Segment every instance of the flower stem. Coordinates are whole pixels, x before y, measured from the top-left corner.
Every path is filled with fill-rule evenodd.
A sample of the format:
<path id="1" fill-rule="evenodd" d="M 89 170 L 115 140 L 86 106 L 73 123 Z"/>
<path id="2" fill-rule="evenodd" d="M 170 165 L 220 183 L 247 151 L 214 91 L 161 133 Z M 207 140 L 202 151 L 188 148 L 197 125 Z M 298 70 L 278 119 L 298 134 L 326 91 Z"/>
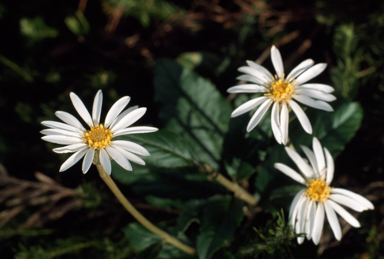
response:
<path id="1" fill-rule="evenodd" d="M 229 180 L 221 174 L 213 169 L 213 168 L 206 164 L 203 166 L 205 167 L 205 171 L 214 179 L 226 188 L 232 192 L 233 192 L 235 197 L 237 197 L 250 205 L 255 206 L 257 205 L 258 201 L 257 199 L 246 190 L 243 188 L 237 183 Z"/>
<path id="2" fill-rule="evenodd" d="M 149 221 L 138 211 L 134 207 L 125 197 L 121 192 L 113 180 L 105 171 L 101 165 L 96 165 L 100 176 L 107 185 L 109 187 L 116 197 L 129 213 L 140 223 L 146 228 L 153 233 L 163 238 L 164 242 L 171 244 L 176 247 L 188 254 L 195 254 L 196 250 L 189 246 L 184 244 L 174 237 L 165 232 L 154 225 Z"/>

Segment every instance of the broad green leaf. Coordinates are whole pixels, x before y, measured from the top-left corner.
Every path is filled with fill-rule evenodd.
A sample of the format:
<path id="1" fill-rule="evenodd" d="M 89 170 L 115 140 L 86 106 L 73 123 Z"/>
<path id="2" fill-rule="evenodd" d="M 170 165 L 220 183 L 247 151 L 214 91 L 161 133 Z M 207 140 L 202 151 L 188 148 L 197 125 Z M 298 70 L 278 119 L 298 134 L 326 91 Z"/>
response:
<path id="1" fill-rule="evenodd" d="M 161 259 L 171 259 L 175 258 L 186 259 L 191 259 L 196 257 L 187 254 L 179 249 L 168 243 L 163 243 L 162 238 L 155 234 L 151 232 L 137 222 L 130 223 L 130 224 L 123 230 L 130 243 L 139 251 L 141 251 L 136 258 Z M 184 235 L 178 235 L 174 236 L 184 243 L 190 245 L 188 238 Z"/>
<path id="2" fill-rule="evenodd" d="M 162 241 L 162 238 L 148 230 L 140 224 L 136 222 L 132 223 L 130 223 L 124 230 L 124 232 L 127 237 L 132 245 L 141 251 L 154 244 L 158 243 Z"/>
<path id="3" fill-rule="evenodd" d="M 153 195 L 149 195 L 146 197 L 146 201 L 150 204 L 154 206 L 163 208 L 170 209 L 184 210 L 185 206 L 181 201 L 174 200 L 172 199 L 168 199 L 157 197 Z"/>
<path id="4" fill-rule="evenodd" d="M 137 180 L 145 178 L 145 179 L 149 178 L 153 178 L 150 174 L 150 168 L 147 166 L 139 165 L 132 163 L 132 167 L 133 169 L 132 171 L 128 171 L 124 169 L 113 160 L 111 161 L 112 167 L 112 174 L 111 174 L 113 178 L 118 180 L 121 183 L 128 185 L 130 185 L 137 181 Z"/>
<path id="5" fill-rule="evenodd" d="M 209 203 L 205 206 L 201 220 L 201 233 L 197 238 L 197 249 L 199 258 L 204 259 L 211 258 L 214 253 L 231 237 L 243 218 L 243 202 L 235 198 L 229 196 L 221 197 L 216 195 L 215 199 L 211 199 Z"/>
<path id="6" fill-rule="evenodd" d="M 197 172 L 195 168 L 185 168 L 182 170 L 177 170 L 164 169 L 160 170 L 158 169 L 151 171 L 151 177 L 142 178 L 137 180 L 133 186 L 132 184 L 132 190 L 136 195 L 144 197 L 148 195 L 154 195 L 163 198 L 179 200 L 183 201 L 193 199 L 201 199 L 209 197 L 219 193 L 225 193 L 226 189 L 217 183 L 208 181 L 205 175 Z"/>
<path id="7" fill-rule="evenodd" d="M 251 117 L 256 110 L 256 108 L 250 112 L 234 118 L 231 118 L 228 131 L 225 137 L 223 155 L 225 168 L 230 176 L 236 181 L 240 181 L 251 176 L 256 171 L 255 167 L 262 161 L 265 160 L 266 150 L 271 144 L 275 144 L 275 140 L 271 138 L 272 134 L 270 118 L 270 114 L 268 112 L 255 129 L 248 133 L 245 131 Z M 239 106 L 245 102 L 258 96 L 255 95 L 249 96 L 243 95 L 239 95 L 235 100 L 235 107 Z"/>
<path id="8" fill-rule="evenodd" d="M 44 20 L 40 17 L 35 17 L 37 18 L 30 19 L 26 18 L 22 18 L 20 21 L 20 30 L 23 35 L 33 40 L 40 40 L 46 38 L 56 38 L 59 32 L 55 29 L 45 24 Z"/>
<path id="9" fill-rule="evenodd" d="M 139 253 L 135 258 L 136 259 L 150 259 L 148 258 L 154 259 L 158 258 L 159 255 L 163 247 L 163 242 L 160 242 L 153 244 L 148 247 L 144 250 Z"/>
<path id="10" fill-rule="evenodd" d="M 188 143 L 185 142 L 181 136 L 172 132 L 165 130 L 161 130 L 155 133 L 147 134 L 135 134 L 118 137 L 118 139 L 126 140 L 134 142 L 142 146 L 148 150 L 151 155 L 143 158 L 146 163 L 154 167 L 175 168 L 180 167 L 193 166 L 194 159 L 189 147 Z"/>
<path id="11" fill-rule="evenodd" d="M 360 127 L 363 116 L 363 111 L 360 104 L 356 102 L 351 102 L 346 99 L 339 97 L 336 102 L 331 103 L 334 109 L 334 112 L 328 112 L 311 109 L 307 114 L 312 124 L 313 130 L 313 136 L 300 132 L 301 129 L 293 129 L 290 135 L 296 149 L 300 149 L 298 145 L 305 145 L 312 148 L 312 140 L 315 135 L 319 140 L 324 148 L 325 146 L 331 153 L 334 156 L 343 150 L 345 146 L 355 134 Z"/>
<path id="12" fill-rule="evenodd" d="M 189 145 L 193 154 L 199 162 L 207 163 L 217 169 L 221 154 L 224 134 L 227 132 L 231 111 L 232 110 L 229 104 L 225 99 L 217 90 L 213 84 L 189 70 L 183 68 L 173 61 L 166 59 L 161 59 L 156 63 L 155 70 L 155 98 L 161 105 L 159 117 L 166 123 L 165 128 L 169 129 L 183 137 Z"/>

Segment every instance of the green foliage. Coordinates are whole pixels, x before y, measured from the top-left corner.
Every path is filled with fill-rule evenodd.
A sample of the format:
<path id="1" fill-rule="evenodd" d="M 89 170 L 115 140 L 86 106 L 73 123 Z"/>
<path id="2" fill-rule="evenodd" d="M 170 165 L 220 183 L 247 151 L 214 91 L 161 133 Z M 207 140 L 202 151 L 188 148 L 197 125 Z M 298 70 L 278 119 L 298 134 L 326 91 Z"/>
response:
<path id="1" fill-rule="evenodd" d="M 331 71 L 331 77 L 337 91 L 341 93 L 343 97 L 349 98 L 353 98 L 357 91 L 359 84 L 359 78 L 375 71 L 374 66 L 362 71 L 360 70 L 361 64 L 364 60 L 364 49 L 358 46 L 358 39 L 355 33 L 355 29 L 353 25 L 340 25 L 336 30 L 334 36 L 334 51 L 337 56 L 338 60 L 337 59 L 338 66 L 333 68 Z"/>
<path id="2" fill-rule="evenodd" d="M 150 25 L 152 19 L 163 21 L 169 18 L 173 15 L 177 15 L 182 16 L 185 14 L 185 11 L 174 4 L 167 1 L 161 0 L 154 1 L 152 0 L 134 1 L 136 0 L 106 0 L 105 3 L 105 8 L 112 9 L 122 9 L 125 13 L 133 16 L 137 18 L 140 22 L 142 26 L 147 27 Z"/>
<path id="3" fill-rule="evenodd" d="M 40 17 L 37 17 L 33 19 L 24 18 L 20 20 L 20 30 L 23 35 L 30 39 L 34 41 L 38 41 L 42 40 L 46 38 L 54 38 L 58 36 L 59 32 L 55 29 L 45 24 L 44 20 Z"/>
<path id="4" fill-rule="evenodd" d="M 335 112 L 304 108 L 313 128 L 313 135 L 306 134 L 292 112 L 289 127 L 290 142 L 301 155 L 300 145 L 310 146 L 315 135 L 336 159 L 335 184 L 369 195 L 377 208 L 382 207 L 381 197 L 369 183 L 383 181 L 383 156 L 381 123 L 384 116 L 384 54 L 384 5 L 379 1 L 360 2 L 324 0 L 311 2 L 279 1 L 234 1 L 106 0 L 70 2 L 45 1 L 41 3 L 22 0 L 17 2 L 5 1 L 0 4 L 1 37 L 0 48 L 0 111 L 3 122 L 0 134 L 0 177 L 7 172 L 16 178 L 30 178 L 33 171 L 43 171 L 65 186 L 76 188 L 83 207 L 74 210 L 48 225 L 29 229 L 22 225 L 36 210 L 25 209 L 0 229 L 1 258 L 99 258 L 112 259 L 127 258 L 190 259 L 307 258 L 315 256 L 318 248 L 307 242 L 296 248 L 295 235 L 285 221 L 281 208 L 287 211 L 290 203 L 300 187 L 291 179 L 277 171 L 273 165 L 279 161 L 297 169 L 286 153 L 283 146 L 276 143 L 271 130 L 270 111 L 249 134 L 245 129 L 253 111 L 235 118 L 229 118 L 235 108 L 258 95 L 247 94 L 227 95 L 226 89 L 236 84 L 237 68 L 249 60 L 263 60 L 263 67 L 273 70 L 268 54 L 271 44 L 278 46 L 285 60 L 286 68 L 308 58 L 328 63 L 328 69 L 317 78 L 315 82 L 329 84 L 336 88 L 337 101 L 330 103 Z M 41 120 L 55 120 L 55 110 L 71 112 L 79 119 L 67 95 L 72 91 L 79 95 L 90 111 L 94 92 L 101 88 L 104 94 L 103 119 L 112 101 L 124 95 L 132 96 L 132 104 L 148 107 L 147 113 L 137 124 L 151 124 L 161 129 L 156 133 L 127 135 L 119 138 L 140 144 L 152 154 L 144 158 L 145 166 L 133 164 L 133 171 L 127 172 L 113 161 L 112 177 L 118 180 L 119 188 L 153 223 L 197 250 L 197 255 L 187 255 L 144 228 L 125 212 L 99 178 L 94 167 L 85 175 L 81 174 L 81 162 L 62 174 L 56 172 L 67 156 L 47 151 L 58 146 L 40 141 Z M 322 244 L 318 258 L 333 258 L 340 250 L 349 258 L 369 256 L 380 259 L 383 253 L 381 229 L 382 212 L 376 209 L 375 214 L 362 214 L 359 218 L 362 228 L 347 233 L 333 248 Z M 259 201 L 256 207 L 247 205 L 215 180 L 215 173 L 219 173 L 245 189 Z M 15 200 L 1 204 L 0 220 L 10 217 L 8 204 L 27 201 Z M 60 202 L 51 201 L 50 206 L 62 206 Z M 0 200 L 4 200 L 5 192 L 0 191 Z M 15 192 L 24 192 L 22 186 Z M 324 235 L 330 230 L 325 226 Z"/>
<path id="5" fill-rule="evenodd" d="M 264 227 L 259 228 L 261 229 L 254 228 L 258 236 L 255 241 L 254 249 L 253 253 L 255 258 L 291 258 L 289 248 L 290 247 L 294 246 L 293 240 L 301 234 L 294 234 L 290 225 L 285 221 L 284 213 L 282 210 L 281 213 L 278 213 L 274 220 L 269 220 Z"/>
<path id="6" fill-rule="evenodd" d="M 204 259 L 211 258 L 214 252 L 218 250 L 233 234 L 235 230 L 240 223 L 243 217 L 243 213 L 242 209 L 243 205 L 242 201 L 227 196 L 223 198 L 219 197 L 208 200 L 208 202 L 202 212 L 201 225 L 200 229 L 202 233 L 197 236 L 197 242 L 196 246 L 199 258 Z"/>
<path id="7" fill-rule="evenodd" d="M 87 20 L 82 12 L 78 11 L 74 14 L 76 15 L 66 17 L 64 21 L 70 31 L 81 39 L 88 34 L 90 30 L 90 26 Z"/>
<path id="8" fill-rule="evenodd" d="M 229 103 L 223 98 L 212 83 L 189 70 L 181 67 L 176 63 L 170 60 L 165 59 L 161 59 L 156 62 L 154 83 L 156 92 L 155 97 L 158 102 L 162 105 L 159 114 L 160 117 L 165 124 L 165 128 L 174 132 L 182 136 L 190 147 L 190 152 L 194 154 L 196 160 L 201 163 L 207 163 L 217 169 L 220 158 L 224 136 L 228 129 L 231 110 Z"/>

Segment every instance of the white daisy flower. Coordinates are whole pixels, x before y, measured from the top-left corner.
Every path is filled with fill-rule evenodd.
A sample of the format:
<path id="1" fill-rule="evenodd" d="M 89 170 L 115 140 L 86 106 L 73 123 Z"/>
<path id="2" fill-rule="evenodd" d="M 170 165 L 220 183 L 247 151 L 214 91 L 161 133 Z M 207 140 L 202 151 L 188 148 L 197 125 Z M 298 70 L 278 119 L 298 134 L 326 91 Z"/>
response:
<path id="1" fill-rule="evenodd" d="M 120 140 L 113 140 L 114 137 L 130 134 L 156 132 L 158 128 L 142 126 L 134 127 L 129 127 L 145 114 L 146 108 L 131 107 L 122 112 L 130 100 L 129 96 L 122 97 L 112 106 L 106 116 L 104 124 L 100 124 L 100 119 L 102 104 L 102 91 L 98 90 L 94 100 L 92 112 L 92 117 L 81 100 L 75 93 L 71 92 L 70 95 L 71 100 L 76 110 L 90 128 L 89 130 L 85 129 L 81 123 L 72 115 L 66 112 L 58 111 L 54 114 L 65 123 L 45 120 L 41 124 L 51 128 L 42 130 L 41 133 L 45 135 L 42 139 L 53 143 L 67 145 L 63 147 L 52 149 L 57 153 L 74 153 L 61 165 L 60 172 L 65 171 L 76 163 L 84 156 L 82 170 L 84 174 L 88 171 L 96 156 L 107 173 L 111 175 L 111 167 L 110 158 L 116 161 L 120 166 L 131 172 L 132 168 L 129 160 L 138 164 L 145 165 L 144 161 L 136 155 L 149 156 L 149 152 L 143 147 L 133 142 Z"/>
<path id="2" fill-rule="evenodd" d="M 239 71 L 245 73 L 236 79 L 251 82 L 251 84 L 246 84 L 234 86 L 226 90 L 230 93 L 264 93 L 264 96 L 258 97 L 246 102 L 233 111 L 230 117 L 235 117 L 245 113 L 259 106 L 249 122 L 247 128 L 248 132 L 255 128 L 272 104 L 271 124 L 274 135 L 278 143 L 286 145 L 288 138 L 289 113 L 292 109 L 305 131 L 310 134 L 312 133 L 312 128 L 308 118 L 296 101 L 311 107 L 327 111 L 333 111 L 333 109 L 327 102 L 333 101 L 337 98 L 329 93 L 334 91 L 333 87 L 323 84 L 305 83 L 320 74 L 326 68 L 326 64 L 322 63 L 315 65 L 313 59 L 308 59 L 304 61 L 297 66 L 285 77 L 282 59 L 279 50 L 274 46 L 271 47 L 271 59 L 276 72 L 275 77 L 264 67 L 251 61 L 247 61 L 248 66 L 239 67 Z"/>
<path id="3" fill-rule="evenodd" d="M 360 227 L 359 222 L 348 212 L 340 205 L 343 205 L 351 209 L 359 212 L 370 209 L 374 209 L 373 204 L 365 198 L 353 192 L 340 188 L 334 188 L 329 186 L 333 178 L 334 172 L 334 162 L 330 153 L 325 147 L 323 150 L 321 145 L 317 138 L 313 138 L 313 151 L 305 146 L 301 146 L 308 159 L 310 164 L 295 151 L 287 147 L 285 149 L 289 156 L 295 163 L 303 174 L 301 175 L 286 165 L 277 162 L 274 167 L 298 182 L 306 186 L 296 194 L 291 204 L 289 214 L 289 222 L 296 233 L 304 233 L 308 240 L 312 238 L 316 246 L 319 242 L 322 232 L 325 215 L 337 240 L 340 240 L 342 236 L 341 228 L 336 213 L 342 217 L 347 222 L 354 227 Z M 301 244 L 305 237 L 298 237 L 298 243 Z"/>

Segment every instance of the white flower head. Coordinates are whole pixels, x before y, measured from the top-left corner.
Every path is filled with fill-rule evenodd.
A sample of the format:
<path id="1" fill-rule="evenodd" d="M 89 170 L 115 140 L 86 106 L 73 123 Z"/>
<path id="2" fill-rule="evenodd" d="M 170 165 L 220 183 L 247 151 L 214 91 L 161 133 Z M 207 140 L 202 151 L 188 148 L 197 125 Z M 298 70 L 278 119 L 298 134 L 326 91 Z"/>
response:
<path id="1" fill-rule="evenodd" d="M 296 194 L 291 204 L 289 214 L 289 222 L 293 229 L 297 233 L 304 233 L 308 240 L 313 239 L 314 244 L 318 244 L 322 233 L 325 215 L 337 240 L 341 240 L 342 235 L 341 228 L 336 213 L 340 216 L 353 227 L 360 227 L 359 222 L 348 212 L 340 205 L 343 205 L 351 209 L 359 212 L 370 209 L 374 209 L 373 204 L 365 198 L 353 192 L 340 188 L 333 188 L 329 186 L 333 178 L 334 170 L 334 161 L 329 151 L 325 148 L 323 149 L 317 138 L 313 138 L 313 151 L 307 147 L 301 146 L 309 161 L 309 163 L 305 160 L 295 151 L 287 147 L 285 148 L 289 156 L 295 163 L 302 173 L 301 175 L 286 165 L 279 163 L 275 163 L 275 167 L 283 173 L 306 186 Z M 298 244 L 303 243 L 305 237 L 298 237 Z"/>
<path id="2" fill-rule="evenodd" d="M 72 115 L 66 112 L 58 111 L 54 114 L 65 123 L 45 120 L 41 123 L 51 129 L 43 129 L 41 133 L 45 135 L 42 139 L 49 142 L 66 145 L 52 150 L 57 153 L 74 153 L 61 165 L 60 172 L 64 171 L 71 167 L 83 157 L 82 170 L 84 174 L 88 171 L 94 159 L 95 155 L 98 156 L 100 163 L 108 174 L 111 174 L 111 167 L 110 158 L 114 160 L 122 167 L 127 170 L 131 171 L 132 167 L 129 161 L 144 165 L 146 164 L 141 158 L 136 155 L 149 156 L 149 152 L 143 147 L 133 142 L 120 140 L 113 140 L 114 137 L 130 134 L 156 132 L 158 128 L 142 126 L 129 127 L 145 114 L 146 108 L 131 107 L 122 112 L 130 100 L 129 96 L 122 97 L 112 106 L 106 116 L 104 124 L 100 123 L 100 119 L 103 95 L 100 89 L 96 95 L 94 100 L 92 112 L 92 117 L 81 100 L 75 93 L 71 92 L 70 95 L 71 100 L 76 110 L 89 127 L 89 130 L 85 129 L 81 123 Z"/>
<path id="3" fill-rule="evenodd" d="M 251 82 L 251 84 L 246 84 L 234 86 L 226 90 L 230 93 L 262 93 L 265 95 L 246 102 L 234 110 L 231 117 L 235 117 L 245 113 L 259 106 L 249 122 L 247 128 L 248 132 L 255 128 L 272 104 L 271 122 L 272 130 L 278 143 L 286 145 L 288 138 L 288 130 L 289 116 L 290 108 L 294 112 L 302 126 L 307 133 L 312 134 L 312 128 L 308 118 L 296 101 L 311 107 L 327 111 L 333 111 L 333 109 L 327 102 L 333 101 L 337 98 L 330 93 L 334 91 L 333 87 L 323 84 L 308 84 L 306 82 L 317 76 L 326 68 L 326 64 L 322 63 L 314 65 L 314 61 L 310 59 L 305 60 L 297 66 L 285 77 L 282 59 L 279 50 L 274 46 L 271 47 L 271 59 L 276 72 L 274 76 L 264 67 L 251 61 L 247 61 L 248 66 L 242 66 L 238 70 L 244 73 L 236 79 Z"/>

